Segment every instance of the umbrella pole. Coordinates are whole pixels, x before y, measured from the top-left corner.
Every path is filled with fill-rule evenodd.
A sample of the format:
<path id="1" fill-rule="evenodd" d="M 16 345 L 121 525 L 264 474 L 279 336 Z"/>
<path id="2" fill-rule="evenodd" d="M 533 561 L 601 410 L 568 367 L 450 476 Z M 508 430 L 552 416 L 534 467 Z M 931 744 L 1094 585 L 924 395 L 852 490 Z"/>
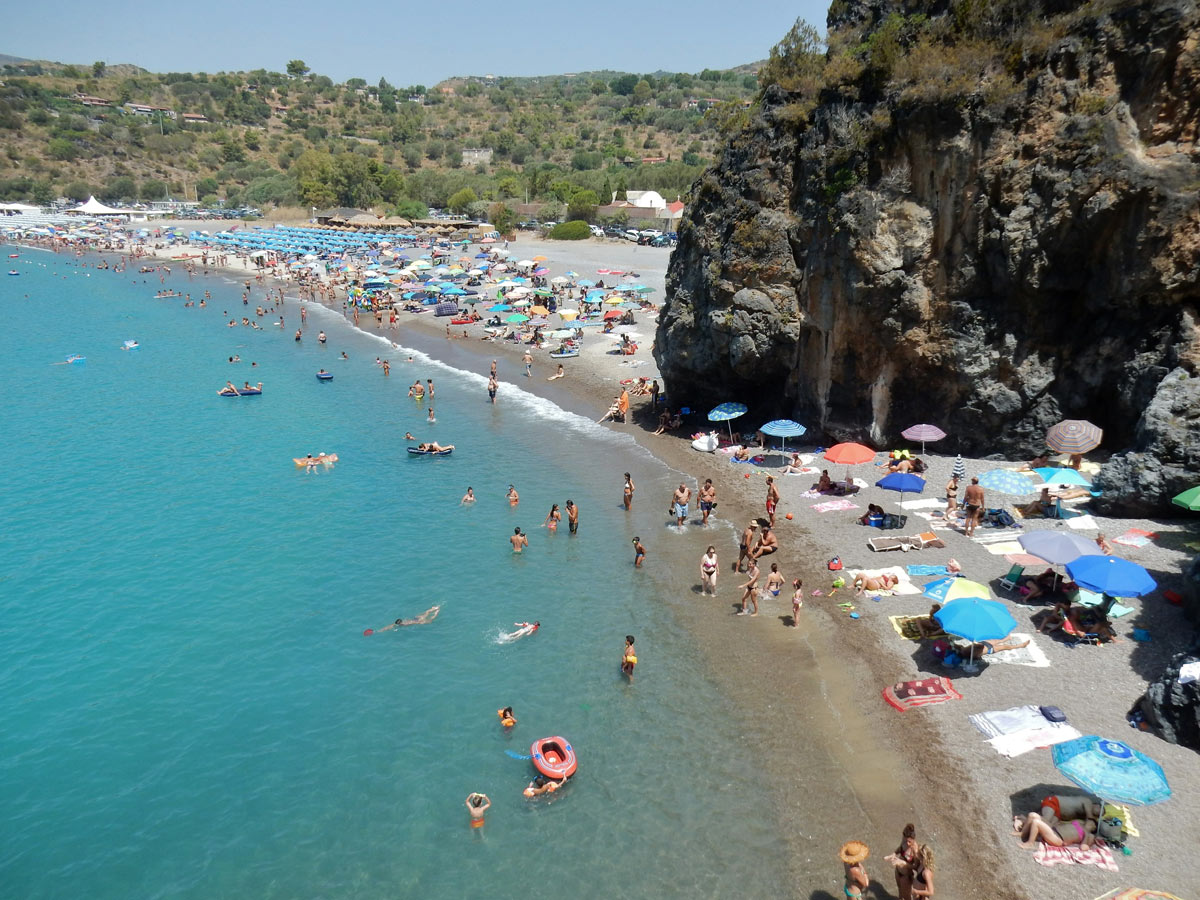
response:
<path id="1" fill-rule="evenodd" d="M 727 420 L 727 428 L 729 433 L 730 443 L 733 444 L 732 435 L 731 420 Z"/>

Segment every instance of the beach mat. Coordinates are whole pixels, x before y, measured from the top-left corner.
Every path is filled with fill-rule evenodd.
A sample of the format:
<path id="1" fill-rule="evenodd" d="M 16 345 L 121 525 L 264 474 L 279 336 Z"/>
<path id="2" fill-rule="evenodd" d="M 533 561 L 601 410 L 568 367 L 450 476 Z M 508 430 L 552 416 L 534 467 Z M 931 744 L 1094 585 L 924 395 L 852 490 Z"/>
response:
<path id="1" fill-rule="evenodd" d="M 886 702 L 895 709 L 902 712 L 919 707 L 955 700 L 961 700 L 962 696 L 954 688 L 950 679 L 939 676 L 889 685 L 883 690 L 882 695 Z"/>
<path id="2" fill-rule="evenodd" d="M 997 663 L 1042 668 L 1050 667 L 1050 662 L 1043 650 L 1036 644 L 1032 635 L 1018 632 L 1013 632 L 1005 639 L 1030 640 L 1026 646 L 1018 648 L 999 651 L 979 657 L 981 661 L 988 663 Z"/>
<path id="3" fill-rule="evenodd" d="M 1014 758 L 1032 750 L 1047 748 L 1055 744 L 1077 739 L 1082 736 L 1079 731 L 1065 723 L 1047 723 L 1045 728 L 1027 730 L 1012 734 L 999 735 L 988 740 L 988 744 L 1001 755 L 1007 758 Z"/>
<path id="4" fill-rule="evenodd" d="M 832 511 L 840 511 L 860 508 L 858 505 L 844 498 L 837 499 L 814 505 L 810 508 L 822 513 Z"/>
<path id="5" fill-rule="evenodd" d="M 945 501 L 937 498 L 923 498 L 923 499 L 900 502 L 899 506 L 904 509 L 909 510 L 935 508 L 941 508 L 945 506 Z"/>
<path id="6" fill-rule="evenodd" d="M 951 573 L 945 565 L 908 565 L 906 568 L 908 575 L 925 576 L 947 576 Z"/>
<path id="7" fill-rule="evenodd" d="M 1046 561 L 1042 559 L 1023 552 L 1005 553 L 1005 559 L 1010 563 L 1025 566 L 1047 566 Z"/>
<path id="8" fill-rule="evenodd" d="M 1075 530 L 1099 530 L 1099 525 L 1089 513 L 1071 518 L 1065 520 L 1068 526 Z"/>
<path id="9" fill-rule="evenodd" d="M 1055 847 L 1041 842 L 1034 854 L 1034 861 L 1043 866 L 1050 867 L 1063 864 L 1092 865 L 1104 871 L 1113 872 L 1119 871 L 1111 851 L 1105 844 L 1099 842 L 1089 849 L 1078 845 Z"/>
<path id="10" fill-rule="evenodd" d="M 851 570 L 847 579 L 848 583 L 852 584 L 854 577 L 859 574 L 869 577 L 876 577 L 886 574 L 895 575 L 899 582 L 892 588 L 886 591 L 868 591 L 868 593 L 883 595 L 889 594 L 896 595 L 912 595 L 922 593 L 922 589 L 911 582 L 904 567 L 898 566 L 876 569 L 857 569 Z"/>
<path id="11" fill-rule="evenodd" d="M 1113 543 L 1121 544 L 1134 547 L 1144 547 L 1150 544 L 1157 535 L 1155 533 L 1133 528 L 1116 537 L 1112 538 Z"/>
<path id="12" fill-rule="evenodd" d="M 1003 542 L 985 544 L 984 547 L 989 554 L 1003 556 L 1007 556 L 1011 554 L 1020 553 L 1022 549 L 1021 545 L 1015 541 L 1001 541 Z M 1044 561 L 1038 560 L 1038 563 L 1044 563 Z"/>
<path id="13" fill-rule="evenodd" d="M 927 616 L 900 615 L 888 617 L 895 632 L 904 639 L 917 642 L 924 640 L 917 626 L 917 621 L 927 619 Z M 930 636 L 930 640 L 948 637 L 944 631 L 939 631 L 938 633 Z"/>

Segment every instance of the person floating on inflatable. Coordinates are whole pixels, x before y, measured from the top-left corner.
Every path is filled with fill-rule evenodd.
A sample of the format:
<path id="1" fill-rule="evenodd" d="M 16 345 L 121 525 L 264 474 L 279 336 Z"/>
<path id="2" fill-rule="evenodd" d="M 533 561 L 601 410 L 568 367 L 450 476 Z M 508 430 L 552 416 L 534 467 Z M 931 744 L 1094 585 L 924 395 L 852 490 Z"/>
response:
<path id="1" fill-rule="evenodd" d="M 628 634 L 625 639 L 625 644 L 621 666 L 622 673 L 631 678 L 638 660 L 634 648 L 634 636 Z"/>
<path id="2" fill-rule="evenodd" d="M 507 706 L 497 711 L 498 717 L 503 728 L 507 729 L 511 729 L 517 722 L 511 706 Z"/>

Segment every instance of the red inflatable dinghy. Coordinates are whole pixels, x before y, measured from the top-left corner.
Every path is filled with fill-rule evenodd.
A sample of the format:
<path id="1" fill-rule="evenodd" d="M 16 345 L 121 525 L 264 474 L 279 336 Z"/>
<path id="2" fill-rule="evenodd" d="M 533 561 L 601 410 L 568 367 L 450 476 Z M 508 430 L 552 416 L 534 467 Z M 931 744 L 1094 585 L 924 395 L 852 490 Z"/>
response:
<path id="1" fill-rule="evenodd" d="M 564 738 L 556 736 L 539 739 L 532 743 L 530 753 L 534 767 L 542 774 L 549 778 L 561 781 L 574 775 L 577 768 L 577 760 L 572 747 Z"/>

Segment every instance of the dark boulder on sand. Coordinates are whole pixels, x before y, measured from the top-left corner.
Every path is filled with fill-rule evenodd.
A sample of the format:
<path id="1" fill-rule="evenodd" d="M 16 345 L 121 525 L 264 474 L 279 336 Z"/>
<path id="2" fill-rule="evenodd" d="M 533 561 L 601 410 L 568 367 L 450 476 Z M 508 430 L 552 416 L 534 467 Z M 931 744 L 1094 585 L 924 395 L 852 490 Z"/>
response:
<path id="1" fill-rule="evenodd" d="M 795 33 L 776 50 L 759 104 L 747 112 L 730 113 L 729 143 L 693 189 L 670 266 L 654 352 L 673 404 L 702 408 L 728 399 L 746 402 L 760 421 L 782 414 L 804 423 L 818 439 L 860 439 L 888 447 L 910 423 L 934 421 L 951 435 L 938 449 L 1026 458 L 1041 449 L 1046 428 L 1062 418 L 1085 418 L 1105 428 L 1104 449 L 1120 452 L 1101 477 L 1109 510 L 1159 512 L 1200 470 L 1200 345 L 1200 46 L 1200 10 L 1184 0 L 1139 0 L 1121 3 L 1056 0 L 1006 6 L 1012 21 L 957 15 L 960 4 L 917 0 L 841 0 L 831 6 L 828 52 L 806 55 Z"/>

